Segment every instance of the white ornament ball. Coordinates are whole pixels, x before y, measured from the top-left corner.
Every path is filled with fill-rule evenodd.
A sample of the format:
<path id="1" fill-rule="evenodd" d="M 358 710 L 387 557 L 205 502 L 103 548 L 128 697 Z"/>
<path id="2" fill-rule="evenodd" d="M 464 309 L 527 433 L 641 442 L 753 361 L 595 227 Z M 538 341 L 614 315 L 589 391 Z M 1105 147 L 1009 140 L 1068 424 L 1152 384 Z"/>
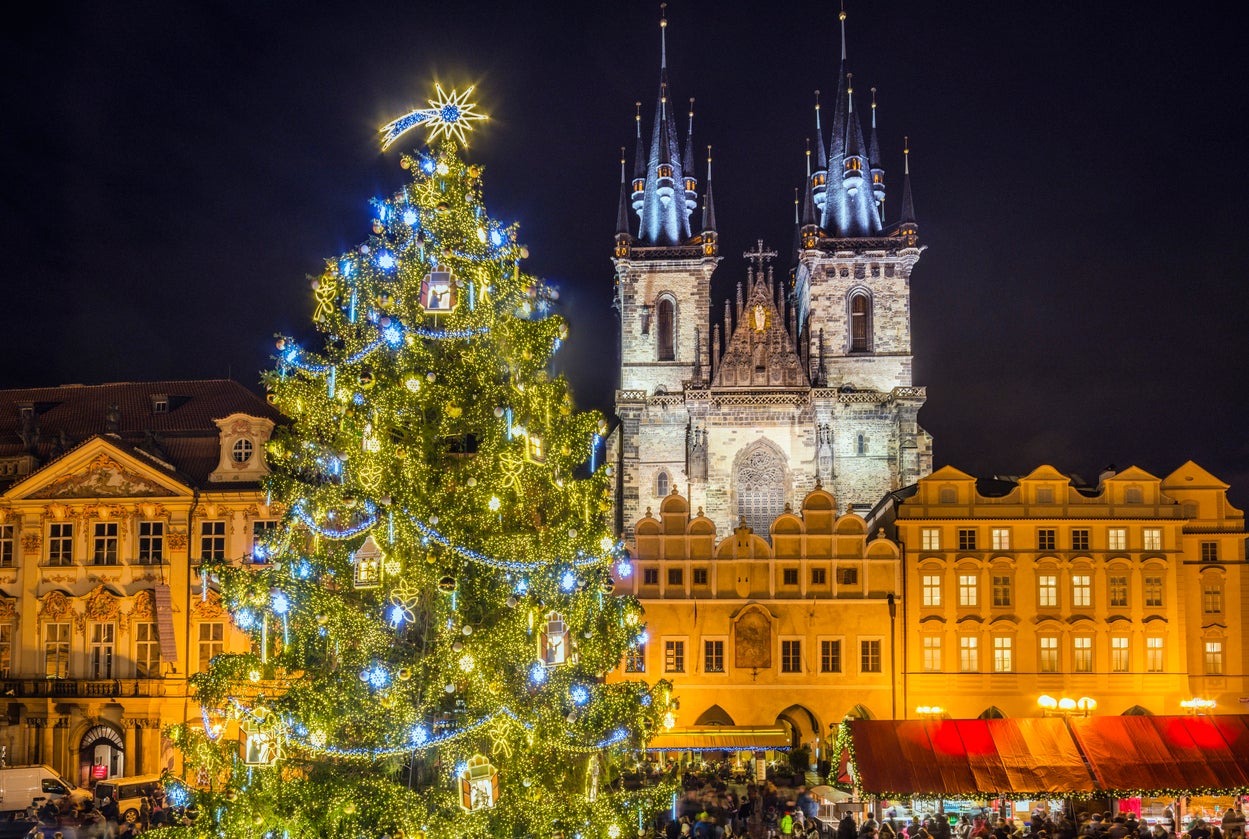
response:
<path id="1" fill-rule="evenodd" d="M 444 689 L 447 694 L 451 694 L 455 692 L 455 685 L 450 683 L 444 686 Z"/>
<path id="2" fill-rule="evenodd" d="M 473 628 L 469 625 L 465 625 L 462 629 L 462 634 L 465 636 L 470 636 L 473 632 Z"/>

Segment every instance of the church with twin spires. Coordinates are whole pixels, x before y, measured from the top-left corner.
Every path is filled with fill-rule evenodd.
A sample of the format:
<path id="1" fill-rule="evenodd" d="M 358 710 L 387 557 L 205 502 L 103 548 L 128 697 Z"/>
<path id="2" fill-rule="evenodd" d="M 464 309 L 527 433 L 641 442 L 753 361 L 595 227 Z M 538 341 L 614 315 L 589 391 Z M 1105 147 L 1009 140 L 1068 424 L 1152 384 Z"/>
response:
<path id="1" fill-rule="evenodd" d="M 619 423 L 608 448 L 616 468 L 615 525 L 629 539 L 636 523 L 676 491 L 726 535 L 744 524 L 766 539 L 772 522 L 818 487 L 832 494 L 839 511 L 865 514 L 889 492 L 914 483 L 932 471 L 932 440 L 916 420 L 926 392 L 912 380 L 909 278 L 922 252 L 906 166 L 896 219 L 887 219 L 885 178 L 872 101 L 865 135 L 863 97 L 855 92 L 847 65 L 843 11 L 840 61 L 831 126 L 824 130 L 816 104 L 817 142 L 797 224 L 795 271 L 776 276 L 773 261 L 779 255 L 760 242 L 748 253 L 734 299 L 723 301 L 722 316 L 711 296 L 711 278 L 720 261 L 709 150 L 701 184 L 693 137 L 692 103 L 682 138 L 667 70 L 666 20 L 661 20 L 660 76 L 653 121 L 646 133 L 639 102 L 632 178 L 623 159 L 614 252 L 616 306 L 621 322 L 620 380 L 614 404 Z"/>

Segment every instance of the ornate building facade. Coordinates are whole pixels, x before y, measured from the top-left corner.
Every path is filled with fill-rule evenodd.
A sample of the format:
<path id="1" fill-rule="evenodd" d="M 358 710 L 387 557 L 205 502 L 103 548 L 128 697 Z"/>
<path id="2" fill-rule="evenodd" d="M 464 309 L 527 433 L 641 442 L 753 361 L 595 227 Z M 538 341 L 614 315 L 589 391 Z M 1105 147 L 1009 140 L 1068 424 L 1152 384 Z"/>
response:
<path id="1" fill-rule="evenodd" d="M 77 784 L 87 784 L 94 778 L 154 773 L 176 766 L 176 753 L 160 732 L 164 726 L 200 717 L 198 707 L 188 701 L 187 679 L 221 651 L 245 651 L 247 642 L 195 570 L 203 557 L 249 558 L 254 538 L 275 522 L 281 512 L 269 505 L 258 481 L 266 475 L 265 446 L 280 415 L 260 398 L 231 381 L 174 381 L 0 391 L 0 469 L 5 483 L 0 498 L 0 682 L 5 708 L 0 720 L 0 745 L 9 764 L 46 763 Z"/>
<path id="2" fill-rule="evenodd" d="M 666 22 L 661 21 L 661 71 L 649 145 L 644 138 L 639 104 L 632 180 L 623 161 L 614 254 L 617 308 L 621 323 L 621 371 L 615 406 L 620 423 L 610 442 L 610 454 L 619 471 L 615 503 L 618 528 L 624 532 L 677 486 L 725 533 L 743 521 L 762 534 L 787 503 L 795 503 L 819 484 L 829 489 L 844 508 L 866 513 L 886 491 L 910 484 L 931 470 L 931 438 L 917 423 L 926 392 L 911 381 L 910 275 L 922 251 L 910 193 L 909 170 L 904 174 L 899 220 L 885 223 L 885 185 L 873 105 L 870 131 L 865 140 L 843 48 L 831 133 L 819 126 L 816 168 L 808 174 L 793 280 L 774 278 L 772 260 L 778 255 L 757 244 L 734 301 L 725 301 L 722 322 L 712 322 L 711 279 L 720 257 L 708 148 L 705 188 L 700 195 L 693 144 L 693 99 L 682 149 L 667 76 Z M 701 202 L 701 225 L 697 233 L 692 220 Z"/>

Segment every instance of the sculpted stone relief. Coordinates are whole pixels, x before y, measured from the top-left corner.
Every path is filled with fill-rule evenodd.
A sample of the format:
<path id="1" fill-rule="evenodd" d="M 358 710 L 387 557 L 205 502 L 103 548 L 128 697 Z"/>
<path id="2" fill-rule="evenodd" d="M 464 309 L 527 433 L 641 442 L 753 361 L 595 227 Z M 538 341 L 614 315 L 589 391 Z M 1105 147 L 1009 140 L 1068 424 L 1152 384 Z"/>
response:
<path id="1" fill-rule="evenodd" d="M 74 474 L 61 476 L 48 485 L 31 494 L 31 498 L 63 498 L 169 496 L 175 494 L 165 487 L 126 469 L 106 454 L 102 453 L 88 464 L 85 471 Z"/>
<path id="2" fill-rule="evenodd" d="M 760 608 L 748 608 L 737 620 L 734 625 L 735 666 L 739 668 L 754 669 L 767 669 L 772 667 L 771 620 Z"/>

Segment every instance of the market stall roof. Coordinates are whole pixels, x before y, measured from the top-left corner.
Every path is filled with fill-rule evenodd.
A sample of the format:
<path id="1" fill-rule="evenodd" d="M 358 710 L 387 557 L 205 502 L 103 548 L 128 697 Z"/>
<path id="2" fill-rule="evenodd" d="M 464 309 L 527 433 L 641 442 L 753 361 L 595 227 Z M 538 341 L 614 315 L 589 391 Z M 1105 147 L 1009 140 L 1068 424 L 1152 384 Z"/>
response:
<path id="1" fill-rule="evenodd" d="M 1006 793 L 1024 796 L 1054 794 L 1075 795 L 1095 793 L 1097 788 L 1062 718 L 1020 718 L 1016 719 L 934 720 L 850 720 L 850 746 L 862 793 L 884 797 L 939 796 Z"/>
<path id="2" fill-rule="evenodd" d="M 658 734 L 651 739 L 647 747 L 648 751 L 754 750 L 759 749 L 782 750 L 791 748 L 791 737 L 787 730 L 779 727 L 772 728 L 733 726 L 695 726 L 684 728 L 675 728 Z"/>
<path id="3" fill-rule="evenodd" d="M 1210 716 L 1134 716 L 1078 718 L 1071 720 L 1071 729 L 1101 788 L 1108 792 L 1139 794 L 1163 794 L 1201 792 L 1215 794 L 1242 794 L 1249 790 L 1249 715 L 1214 715 Z"/>

